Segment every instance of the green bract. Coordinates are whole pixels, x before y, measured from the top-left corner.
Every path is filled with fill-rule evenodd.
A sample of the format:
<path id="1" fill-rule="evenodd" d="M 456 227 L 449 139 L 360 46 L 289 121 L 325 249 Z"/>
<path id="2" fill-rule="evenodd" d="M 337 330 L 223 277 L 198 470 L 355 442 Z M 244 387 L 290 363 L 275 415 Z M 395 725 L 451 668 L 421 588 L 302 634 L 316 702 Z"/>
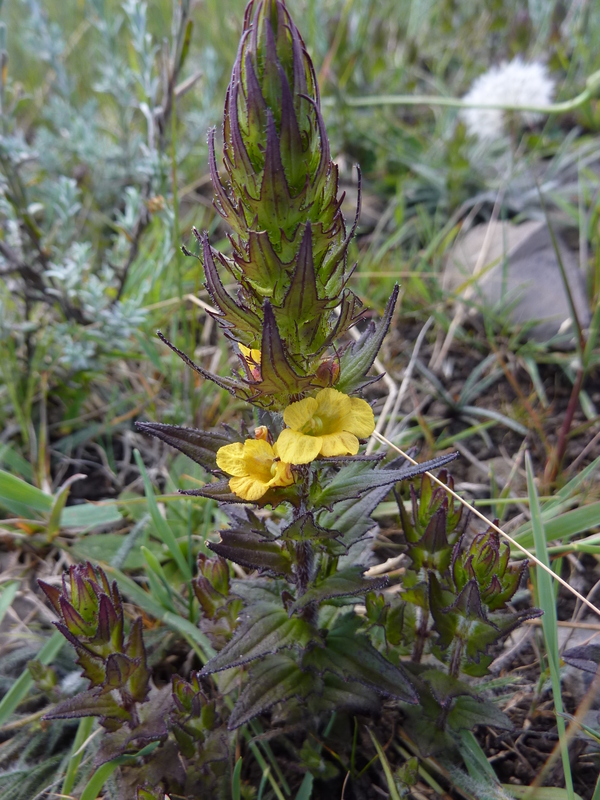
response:
<path id="1" fill-rule="evenodd" d="M 282 0 L 262 0 L 248 4 L 243 34 L 227 94 L 223 126 L 223 151 L 224 181 L 219 175 L 215 150 L 215 130 L 209 133 L 211 177 L 215 193 L 215 207 L 232 229 L 230 257 L 213 250 L 206 235 L 196 232 L 208 290 L 216 308 L 216 318 L 230 340 L 261 351 L 260 370 L 253 370 L 242 357 L 242 372 L 237 380 L 224 379 L 196 369 L 231 392 L 258 405 L 279 411 L 318 387 L 332 386 L 351 393 L 372 380 L 366 376 L 388 327 L 397 295 L 396 289 L 380 325 L 369 330 L 359 345 L 349 347 L 340 340 L 349 327 L 360 319 L 362 303 L 348 287 L 347 249 L 356 224 L 347 233 L 338 192 L 338 168 L 331 159 L 314 70 L 299 32 Z M 239 283 L 236 297 L 229 294 L 224 288 L 222 275 Z"/>

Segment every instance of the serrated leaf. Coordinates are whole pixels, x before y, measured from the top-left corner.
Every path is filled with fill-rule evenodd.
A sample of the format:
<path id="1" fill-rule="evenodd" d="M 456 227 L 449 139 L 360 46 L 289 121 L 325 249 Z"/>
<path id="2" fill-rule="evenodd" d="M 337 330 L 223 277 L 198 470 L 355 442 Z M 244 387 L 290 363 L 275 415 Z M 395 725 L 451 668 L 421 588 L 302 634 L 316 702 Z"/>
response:
<path id="1" fill-rule="evenodd" d="M 222 283 L 216 267 L 207 234 L 199 236 L 202 248 L 206 282 L 206 287 L 214 303 L 221 313 L 212 315 L 224 329 L 232 328 L 237 340 L 242 339 L 248 346 L 254 344 L 261 329 L 261 322 L 259 317 L 253 312 L 239 305 L 227 292 Z"/>
<path id="2" fill-rule="evenodd" d="M 374 648 L 366 637 L 361 635 L 350 636 L 329 634 L 323 647 L 316 647 L 306 653 L 303 659 L 303 665 L 312 668 L 321 674 L 331 672 L 348 680 L 356 681 L 373 689 L 381 694 L 398 698 L 412 704 L 419 702 L 416 693 L 404 671 L 390 662 Z"/>
<path id="3" fill-rule="evenodd" d="M 600 645 L 594 644 L 571 648 L 562 654 L 562 658 L 566 663 L 583 671 L 591 673 L 595 675 L 598 670 L 598 666 L 600 663 Z"/>
<path id="4" fill-rule="evenodd" d="M 131 719 L 129 712 L 122 708 L 110 694 L 101 694 L 101 690 L 94 689 L 79 693 L 75 696 L 59 703 L 43 715 L 45 719 L 56 719 L 77 718 L 89 716 L 95 716 L 123 721 L 127 721 Z"/>
<path id="5" fill-rule="evenodd" d="M 315 713 L 322 713 L 327 710 L 337 711 L 343 709 L 356 714 L 369 714 L 377 711 L 381 704 L 380 695 L 372 689 L 356 681 L 347 680 L 328 671 L 322 678 L 323 687 L 318 696 L 309 697 L 308 702 L 313 708 Z"/>
<path id="6" fill-rule="evenodd" d="M 288 526 L 283 529 L 281 533 L 281 538 L 285 540 L 318 542 L 319 540 L 336 538 L 340 536 L 340 532 L 336 530 L 328 529 L 318 526 L 315 522 L 312 514 L 309 512 L 297 518 Z"/>
<path id="7" fill-rule="evenodd" d="M 349 346 L 342 355 L 340 361 L 340 376 L 334 388 L 347 394 L 355 392 L 377 379 L 377 377 L 367 377 L 368 372 L 375 360 L 390 325 L 400 287 L 396 284 L 393 292 L 386 306 L 383 316 L 378 325 L 370 325 L 358 341 Z"/>
<path id="8" fill-rule="evenodd" d="M 217 471 L 216 458 L 216 453 L 222 447 L 231 443 L 244 441 L 242 436 L 236 436 L 232 430 L 228 433 L 213 431 L 205 431 L 173 425 L 145 422 L 136 422 L 136 428 L 146 434 L 151 435 L 165 442 L 169 445 L 177 449 L 208 471 Z"/>
<path id="9" fill-rule="evenodd" d="M 203 497 L 216 500 L 225 503 L 240 503 L 247 502 L 233 493 L 229 487 L 229 479 L 227 479 L 205 484 L 202 489 L 184 490 L 178 491 L 182 495 L 194 497 Z"/>
<path id="10" fill-rule="evenodd" d="M 481 724 L 509 731 L 513 730 L 514 726 L 507 715 L 499 709 L 495 703 L 468 696 L 461 696 L 456 699 L 447 719 L 449 727 L 457 731 L 464 729 L 470 730 L 475 726 Z"/>
<path id="11" fill-rule="evenodd" d="M 377 524 L 371 517 L 371 514 L 389 492 L 389 486 L 383 486 L 369 491 L 359 498 L 355 498 L 337 503 L 332 511 L 322 510 L 318 517 L 318 521 L 323 527 L 337 530 L 342 534 L 344 543 L 348 547 L 363 536 Z"/>
<path id="12" fill-rule="evenodd" d="M 334 598 L 362 594 L 379 589 L 387 585 L 388 581 L 386 577 L 378 578 L 368 578 L 362 577 L 366 567 L 353 566 L 341 570 L 308 589 L 291 607 L 289 614 L 294 613 L 304 608 L 311 603 L 320 603 L 326 600 Z"/>
<path id="13" fill-rule="evenodd" d="M 301 344 L 308 345 L 313 339 L 321 317 L 331 302 L 326 299 L 319 299 L 313 260 L 312 233 L 311 223 L 307 221 L 296 260 L 296 266 L 281 310 L 276 314 L 282 330 L 287 337 L 291 336 L 296 340 L 299 352 L 303 352 Z"/>
<path id="14" fill-rule="evenodd" d="M 257 393 L 250 400 L 266 397 L 269 405 L 273 404 L 276 396 L 281 394 L 284 398 L 283 402 L 276 401 L 277 411 L 287 403 L 286 399 L 293 395 L 300 394 L 311 387 L 311 377 L 302 376 L 298 375 L 289 362 L 278 329 L 271 303 L 266 298 L 263 305 L 263 312 L 264 316 L 261 345 L 261 381 L 250 383 L 249 388 Z"/>
<path id="15" fill-rule="evenodd" d="M 228 725 L 229 730 L 234 730 L 270 708 L 277 703 L 286 701 L 292 697 L 304 698 L 313 690 L 315 682 L 314 677 L 307 672 L 303 672 L 294 660 L 281 654 L 266 657 L 258 663 L 251 671 L 248 683 L 239 698 L 231 714 Z"/>
<path id="16" fill-rule="evenodd" d="M 292 572 L 292 566 L 290 554 L 276 542 L 270 541 L 265 541 L 262 535 L 256 532 L 237 529 L 228 529 L 219 532 L 222 540 L 218 543 L 209 542 L 208 546 L 212 551 L 225 558 L 247 567 L 267 570 L 275 575 L 290 576 Z"/>
<path id="17" fill-rule="evenodd" d="M 286 610 L 279 606 L 267 603 L 259 603 L 249 611 L 246 619 L 238 628 L 233 639 L 213 658 L 205 665 L 200 674 L 207 675 L 247 663 L 251 661 L 293 646 L 305 647 L 316 634 L 315 629 L 307 622 L 297 617 L 290 618 Z"/>
<path id="18" fill-rule="evenodd" d="M 442 466 L 458 457 L 458 453 L 452 453 L 415 465 L 406 466 L 400 469 L 374 469 L 369 462 L 360 461 L 343 468 L 338 473 L 324 488 L 317 487 L 311 491 L 311 500 L 315 505 L 328 507 L 338 502 L 362 495 L 365 492 L 378 487 L 388 486 Z"/>
<path id="19" fill-rule="evenodd" d="M 262 294 L 268 296 L 272 295 L 278 282 L 285 273 L 284 266 L 273 248 L 267 232 L 263 231 L 250 231 L 248 242 L 248 260 L 240 259 L 239 263 L 243 269 L 244 275 L 251 284 L 255 288 Z"/>

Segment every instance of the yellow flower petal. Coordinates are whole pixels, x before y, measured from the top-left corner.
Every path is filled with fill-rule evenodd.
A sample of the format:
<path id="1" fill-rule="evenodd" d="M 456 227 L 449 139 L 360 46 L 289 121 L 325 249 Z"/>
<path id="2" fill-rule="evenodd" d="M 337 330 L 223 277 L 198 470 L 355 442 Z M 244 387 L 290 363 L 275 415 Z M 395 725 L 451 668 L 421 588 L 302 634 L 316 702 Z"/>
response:
<path id="1" fill-rule="evenodd" d="M 320 452 L 323 440 L 322 437 L 305 435 L 288 427 L 282 431 L 277 441 L 277 451 L 283 461 L 292 464 L 303 464 L 308 463 L 314 460 Z"/>
<path id="2" fill-rule="evenodd" d="M 258 349 L 252 349 L 247 347 L 240 343 L 238 343 L 239 348 L 241 353 L 247 361 L 251 361 L 258 365 L 262 364 L 261 363 L 261 351 Z"/>
<path id="3" fill-rule="evenodd" d="M 216 457 L 216 461 L 218 468 L 230 475 L 241 477 L 248 473 L 244 465 L 244 445 L 240 442 L 223 446 L 218 451 Z"/>
<path id="4" fill-rule="evenodd" d="M 356 436 L 345 431 L 338 433 L 325 435 L 322 437 L 323 443 L 320 450 L 320 454 L 327 457 L 346 455 L 354 455 L 358 452 L 359 446 L 359 442 Z"/>
<path id="5" fill-rule="evenodd" d="M 238 496 L 245 500 L 251 501 L 255 501 L 259 499 L 265 494 L 269 487 L 268 485 L 250 476 L 244 477 L 234 477 L 230 479 L 229 484 L 230 489 Z"/>
<path id="6" fill-rule="evenodd" d="M 291 404 L 286 408 L 283 415 L 285 424 L 293 430 L 298 431 L 308 422 L 311 420 L 318 406 L 316 399 L 309 397 Z"/>
<path id="7" fill-rule="evenodd" d="M 351 405 L 350 412 L 344 421 L 344 430 L 352 433 L 359 438 L 365 438 L 371 435 L 375 428 L 375 423 L 373 411 L 367 402 L 359 398 L 349 398 Z"/>
<path id="8" fill-rule="evenodd" d="M 324 430 L 327 434 L 335 431 L 325 429 L 334 426 L 336 429 L 343 419 L 350 414 L 351 408 L 351 398 L 338 390 L 327 388 L 318 392 L 315 399 L 318 405 L 315 414 L 323 420 Z"/>
<path id="9" fill-rule="evenodd" d="M 275 475 L 270 482 L 270 485 L 274 487 L 285 486 L 291 485 L 294 481 L 289 463 L 279 461 L 275 463 Z"/>
<path id="10" fill-rule="evenodd" d="M 289 464 L 278 460 L 274 448 L 266 441 L 262 439 L 249 439 L 242 443 L 236 443 L 222 447 L 217 453 L 217 465 L 225 472 L 233 476 L 229 482 L 230 490 L 243 499 L 254 502 L 262 497 L 270 487 L 285 486 L 291 485 L 294 481 Z"/>
<path id="11" fill-rule="evenodd" d="M 269 482 L 272 478 L 272 474 L 271 470 L 275 457 L 273 449 L 267 441 L 259 439 L 249 439 L 244 442 L 244 462 L 246 473 L 265 482 Z"/>

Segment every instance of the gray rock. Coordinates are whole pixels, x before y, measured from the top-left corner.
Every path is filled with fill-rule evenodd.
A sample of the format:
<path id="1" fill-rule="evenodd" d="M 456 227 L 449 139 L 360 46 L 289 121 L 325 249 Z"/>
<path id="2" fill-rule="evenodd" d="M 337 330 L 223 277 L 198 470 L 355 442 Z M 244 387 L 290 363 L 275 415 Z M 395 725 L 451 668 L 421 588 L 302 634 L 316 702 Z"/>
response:
<path id="1" fill-rule="evenodd" d="M 550 231 L 545 221 L 528 221 L 519 225 L 503 222 L 493 222 L 476 226 L 458 238 L 447 259 L 444 280 L 445 289 L 456 292 L 475 272 L 477 279 L 462 290 L 459 296 L 490 307 L 506 302 L 510 321 L 515 324 L 535 322 L 528 337 L 544 343 L 558 334 L 565 335 L 561 346 L 572 347 L 574 342 L 570 309 Z M 575 252 L 568 247 L 560 237 L 556 236 L 561 257 L 579 320 L 583 328 L 589 327 L 590 315 L 584 281 Z"/>

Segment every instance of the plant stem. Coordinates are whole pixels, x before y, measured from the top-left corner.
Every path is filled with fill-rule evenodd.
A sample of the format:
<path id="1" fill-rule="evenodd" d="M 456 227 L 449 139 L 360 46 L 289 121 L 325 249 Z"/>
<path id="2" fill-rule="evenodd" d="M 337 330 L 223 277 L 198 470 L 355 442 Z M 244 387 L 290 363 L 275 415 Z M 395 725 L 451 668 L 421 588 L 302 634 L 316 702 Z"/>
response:
<path id="1" fill-rule="evenodd" d="M 582 387 L 584 376 L 583 368 L 579 367 L 572 389 L 562 426 L 561 426 L 556 447 L 551 454 L 546 466 L 544 477 L 544 483 L 546 487 L 550 486 L 556 478 L 565 453 L 567 443 L 567 439 L 579 398 Z"/>
<path id="2" fill-rule="evenodd" d="M 351 107 L 361 107 L 395 105 L 411 106 L 416 105 L 441 106 L 463 109 L 477 108 L 494 109 L 508 111 L 525 111 L 544 114 L 555 114 L 571 112 L 584 104 L 594 97 L 597 89 L 598 73 L 594 73 L 587 81 L 585 90 L 570 100 L 543 106 L 525 106 L 501 103 L 469 103 L 457 98 L 431 95 L 379 95 L 360 97 L 353 97 L 323 98 L 323 105 L 332 105 L 341 103 Z"/>
<path id="3" fill-rule="evenodd" d="M 428 609 L 418 607 L 417 611 L 420 616 L 416 634 L 416 636 L 411 657 L 411 661 L 415 663 L 420 663 L 423 654 L 425 642 L 427 637 L 428 624 L 429 618 Z"/>

